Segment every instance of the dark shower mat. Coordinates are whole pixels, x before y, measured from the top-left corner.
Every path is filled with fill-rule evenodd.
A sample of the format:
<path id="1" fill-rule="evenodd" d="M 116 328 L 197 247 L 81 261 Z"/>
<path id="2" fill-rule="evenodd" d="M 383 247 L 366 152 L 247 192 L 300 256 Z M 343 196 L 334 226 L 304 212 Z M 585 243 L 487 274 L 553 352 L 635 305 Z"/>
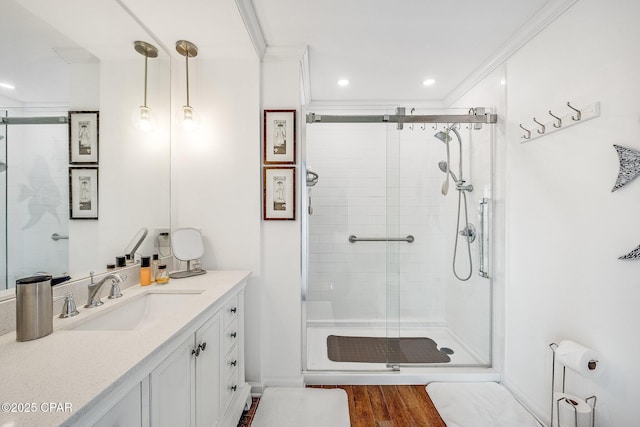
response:
<path id="1" fill-rule="evenodd" d="M 327 337 L 328 357 L 331 361 L 340 362 L 385 363 L 450 363 L 450 357 L 445 353 L 438 350 L 436 342 L 429 338 L 423 337 L 414 337 L 392 338 L 340 336 L 332 335 Z"/>

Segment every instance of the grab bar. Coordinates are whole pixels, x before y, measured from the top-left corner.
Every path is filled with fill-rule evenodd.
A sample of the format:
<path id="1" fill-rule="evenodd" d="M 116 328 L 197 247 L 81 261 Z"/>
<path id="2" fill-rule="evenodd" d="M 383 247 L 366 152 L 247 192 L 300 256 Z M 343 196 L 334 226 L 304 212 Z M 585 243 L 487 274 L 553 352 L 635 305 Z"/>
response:
<path id="1" fill-rule="evenodd" d="M 484 238 L 489 236 L 488 228 L 489 224 L 487 220 L 487 212 L 489 205 L 489 198 L 482 198 L 479 202 L 479 268 L 478 275 L 484 278 L 489 278 L 489 275 L 487 271 L 486 256 L 488 253 L 488 239 Z M 484 232 L 486 227 L 486 233 Z M 487 246 L 485 251 L 485 245 Z"/>
<path id="2" fill-rule="evenodd" d="M 53 233 L 51 236 L 51 239 L 55 241 L 61 240 L 64 239 L 68 240 L 69 238 L 69 236 L 67 235 L 62 235 L 57 233 Z"/>
<path id="3" fill-rule="evenodd" d="M 404 241 L 409 243 L 413 243 L 415 239 L 413 235 L 408 235 L 405 237 L 399 237 L 395 238 L 387 237 L 358 237 L 354 235 L 349 235 L 348 241 L 352 243 L 367 241 Z"/>

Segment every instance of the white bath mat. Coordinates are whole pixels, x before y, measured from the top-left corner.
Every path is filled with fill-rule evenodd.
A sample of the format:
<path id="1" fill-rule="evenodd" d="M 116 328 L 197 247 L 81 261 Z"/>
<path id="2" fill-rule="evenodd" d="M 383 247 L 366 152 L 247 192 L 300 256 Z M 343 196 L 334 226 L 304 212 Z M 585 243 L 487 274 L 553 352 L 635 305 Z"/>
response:
<path id="1" fill-rule="evenodd" d="M 500 384 L 491 382 L 478 383 L 430 383 L 426 388 L 429 395 L 440 415 L 448 427 L 541 427 L 540 423 L 517 401 L 505 387 Z"/>
<path id="2" fill-rule="evenodd" d="M 263 393 L 258 405 L 255 416 L 251 424 L 251 427 L 349 427 L 350 423 L 347 393 L 341 389 L 296 388 L 281 388 L 275 387 L 266 389 Z"/>

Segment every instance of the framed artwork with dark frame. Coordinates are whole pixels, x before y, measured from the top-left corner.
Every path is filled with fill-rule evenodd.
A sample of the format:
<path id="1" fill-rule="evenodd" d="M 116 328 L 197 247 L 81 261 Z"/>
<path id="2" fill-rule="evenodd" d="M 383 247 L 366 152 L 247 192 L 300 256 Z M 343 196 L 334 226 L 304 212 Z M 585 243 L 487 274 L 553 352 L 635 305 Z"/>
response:
<path id="1" fill-rule="evenodd" d="M 69 195 L 70 219 L 98 219 L 98 167 L 69 167 Z"/>
<path id="2" fill-rule="evenodd" d="M 296 193 L 295 176 L 295 167 L 263 167 L 263 220 L 295 220 L 295 197 Z"/>
<path id="3" fill-rule="evenodd" d="M 69 162 L 72 164 L 98 164 L 99 142 L 99 111 L 71 111 L 68 118 L 69 134 Z"/>
<path id="4" fill-rule="evenodd" d="M 264 110 L 264 139 L 263 164 L 296 164 L 296 110 Z"/>

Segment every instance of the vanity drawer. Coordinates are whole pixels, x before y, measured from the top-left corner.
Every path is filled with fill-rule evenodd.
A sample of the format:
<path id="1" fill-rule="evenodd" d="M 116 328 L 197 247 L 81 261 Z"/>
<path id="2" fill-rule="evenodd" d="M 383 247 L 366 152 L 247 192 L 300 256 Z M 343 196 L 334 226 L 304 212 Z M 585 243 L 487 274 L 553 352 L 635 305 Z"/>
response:
<path id="1" fill-rule="evenodd" d="M 239 332 L 238 325 L 238 319 L 236 318 L 225 328 L 223 342 L 223 354 L 227 355 L 232 348 L 241 337 Z"/>
<path id="2" fill-rule="evenodd" d="M 234 373 L 234 371 L 237 371 L 239 363 L 238 356 L 238 346 L 234 346 L 233 350 L 229 354 L 225 359 L 225 362 L 222 375 L 223 381 L 228 381 Z"/>
<path id="3" fill-rule="evenodd" d="M 238 378 L 238 370 L 234 369 L 231 376 L 226 383 L 225 389 L 222 392 L 222 403 L 223 413 L 226 413 L 227 410 L 236 393 L 237 393 L 239 389 Z"/>
<path id="4" fill-rule="evenodd" d="M 223 311 L 223 325 L 225 328 L 233 321 L 237 319 L 239 310 L 238 299 L 237 295 L 233 296 L 225 305 Z"/>

